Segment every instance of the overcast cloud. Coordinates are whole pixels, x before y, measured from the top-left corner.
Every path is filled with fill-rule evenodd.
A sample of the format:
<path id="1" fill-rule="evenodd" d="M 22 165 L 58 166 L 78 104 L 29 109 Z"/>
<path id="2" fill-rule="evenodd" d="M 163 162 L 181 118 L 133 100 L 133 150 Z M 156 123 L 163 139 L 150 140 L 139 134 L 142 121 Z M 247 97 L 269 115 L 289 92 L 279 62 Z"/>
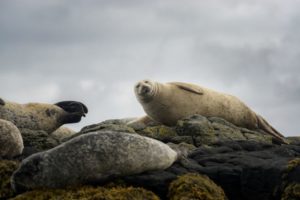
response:
<path id="1" fill-rule="evenodd" d="M 103 1 L 89 0 L 0 0 L 0 85 L 1 97 L 8 100 L 24 103 L 29 102 L 44 102 L 53 103 L 63 100 L 76 100 L 84 102 L 89 108 L 90 112 L 82 122 L 71 127 L 78 130 L 85 125 L 111 118 L 141 116 L 144 112 L 133 94 L 133 86 L 138 80 L 148 78 L 163 82 L 168 81 L 178 81 L 191 82 L 238 96 L 254 110 L 262 115 L 284 135 L 300 135 L 300 25 L 300 1 L 286 0 L 210 0 L 204 1 L 154 0 L 150 1 L 136 0 Z"/>

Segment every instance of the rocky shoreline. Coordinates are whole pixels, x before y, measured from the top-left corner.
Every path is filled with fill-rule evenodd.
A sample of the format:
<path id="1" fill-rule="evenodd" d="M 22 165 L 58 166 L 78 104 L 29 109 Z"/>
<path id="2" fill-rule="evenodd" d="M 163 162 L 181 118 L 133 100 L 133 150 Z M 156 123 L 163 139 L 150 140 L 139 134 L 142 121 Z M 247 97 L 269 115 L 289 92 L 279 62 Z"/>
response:
<path id="1" fill-rule="evenodd" d="M 300 145 L 298 137 L 287 138 L 290 144 L 286 145 L 279 145 L 267 134 L 260 130 L 250 130 L 236 126 L 223 119 L 214 117 L 208 118 L 199 115 L 195 115 L 178 121 L 176 126 L 172 127 L 156 124 L 151 124 L 147 126 L 139 126 L 133 127 L 126 124 L 130 119 L 123 119 L 107 120 L 103 122 L 84 127 L 78 134 L 63 128 L 55 133 L 49 134 L 42 130 L 36 130 L 20 129 L 24 144 L 24 149 L 22 155 L 9 159 L 0 159 L 1 184 L 0 199 L 52 199 L 59 198 L 65 195 L 70 199 L 145 199 L 199 199 L 260 200 L 293 200 L 300 199 Z M 79 137 L 91 134 L 102 134 L 108 132 L 122 134 L 136 134 L 158 140 L 166 144 L 178 153 L 178 158 L 169 168 L 121 176 L 110 176 L 104 181 L 93 181 L 78 185 L 56 189 L 52 188 L 38 188 L 19 194 L 11 189 L 11 176 L 17 168 L 23 165 L 22 161 L 26 158 L 33 160 L 31 155 L 51 149 L 59 145 L 63 145 Z M 59 165 L 60 170 L 73 170 L 63 165 Z M 98 176 L 95 171 L 90 170 L 89 174 L 94 177 Z M 81 159 L 85 162 L 94 162 L 94 157 L 90 159 Z M 78 154 L 74 148 L 70 153 Z M 145 155 L 150 155 L 151 152 L 144 151 Z M 34 173 L 35 169 L 30 170 Z"/>

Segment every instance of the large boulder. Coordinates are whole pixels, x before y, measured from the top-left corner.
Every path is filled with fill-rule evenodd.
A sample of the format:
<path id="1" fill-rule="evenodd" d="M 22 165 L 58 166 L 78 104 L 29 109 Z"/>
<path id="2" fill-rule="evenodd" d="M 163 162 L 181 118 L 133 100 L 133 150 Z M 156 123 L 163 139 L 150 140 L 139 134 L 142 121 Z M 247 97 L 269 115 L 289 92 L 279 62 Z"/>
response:
<path id="1" fill-rule="evenodd" d="M 20 132 L 18 128 L 11 122 L 4 120 L 0 119 L 0 158 L 2 157 L 7 158 L 11 158 L 19 155 L 22 153 L 24 146 L 22 137 Z"/>

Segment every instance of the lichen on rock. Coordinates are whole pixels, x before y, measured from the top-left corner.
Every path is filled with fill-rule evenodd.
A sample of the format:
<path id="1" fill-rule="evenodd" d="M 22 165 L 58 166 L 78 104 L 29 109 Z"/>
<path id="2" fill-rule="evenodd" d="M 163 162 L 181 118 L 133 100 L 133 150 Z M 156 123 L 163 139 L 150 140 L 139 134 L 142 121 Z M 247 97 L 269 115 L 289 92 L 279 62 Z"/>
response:
<path id="1" fill-rule="evenodd" d="M 181 176 L 170 184 L 169 189 L 169 193 L 168 195 L 170 200 L 188 200 L 192 199 L 203 200 L 225 200 L 227 199 L 225 194 L 222 188 L 217 185 L 210 179 L 207 176 L 194 173 L 191 173 Z"/>
<path id="2" fill-rule="evenodd" d="M 10 200 L 30 200 L 34 199 L 41 200 L 67 199 L 75 199 L 94 200 L 98 199 L 105 200 L 160 200 L 153 192 L 146 190 L 142 188 L 126 187 L 127 188 L 120 187 L 116 187 L 110 188 L 100 187 L 84 186 L 82 187 L 73 188 L 65 189 L 52 189 L 36 190 L 24 193 L 17 196 Z"/>
<path id="3" fill-rule="evenodd" d="M 292 183 L 288 185 L 285 189 L 281 198 L 281 200 L 299 200 L 300 198 L 300 183 Z"/>
<path id="4" fill-rule="evenodd" d="M 14 171 L 18 168 L 19 164 L 19 162 L 18 161 L 6 160 L 0 160 L 0 199 L 8 199 L 8 198 L 13 196 L 14 194 L 14 192 L 11 187 L 11 177 Z"/>

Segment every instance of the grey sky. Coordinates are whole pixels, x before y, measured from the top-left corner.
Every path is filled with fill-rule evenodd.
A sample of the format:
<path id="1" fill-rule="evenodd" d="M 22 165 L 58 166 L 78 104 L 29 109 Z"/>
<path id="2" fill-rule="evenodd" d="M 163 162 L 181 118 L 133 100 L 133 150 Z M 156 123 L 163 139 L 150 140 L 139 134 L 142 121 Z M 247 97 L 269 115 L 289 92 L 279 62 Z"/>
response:
<path id="1" fill-rule="evenodd" d="M 1 96 L 5 99 L 24 103 L 29 101 L 54 103 L 63 100 L 82 100 L 89 108 L 90 112 L 81 123 L 71 127 L 78 129 L 85 125 L 112 118 L 139 116 L 143 115 L 143 110 L 136 100 L 133 91 L 133 84 L 141 79 L 148 78 L 163 82 L 168 81 L 178 81 L 191 82 L 238 96 L 285 135 L 300 135 L 300 120 L 300 11 L 299 13 L 300 1 L 283 0 L 211 0 L 203 1 L 155 0 L 151 1 L 137 0 L 102 1 L 90 0 L 0 0 L 0 86 Z"/>

